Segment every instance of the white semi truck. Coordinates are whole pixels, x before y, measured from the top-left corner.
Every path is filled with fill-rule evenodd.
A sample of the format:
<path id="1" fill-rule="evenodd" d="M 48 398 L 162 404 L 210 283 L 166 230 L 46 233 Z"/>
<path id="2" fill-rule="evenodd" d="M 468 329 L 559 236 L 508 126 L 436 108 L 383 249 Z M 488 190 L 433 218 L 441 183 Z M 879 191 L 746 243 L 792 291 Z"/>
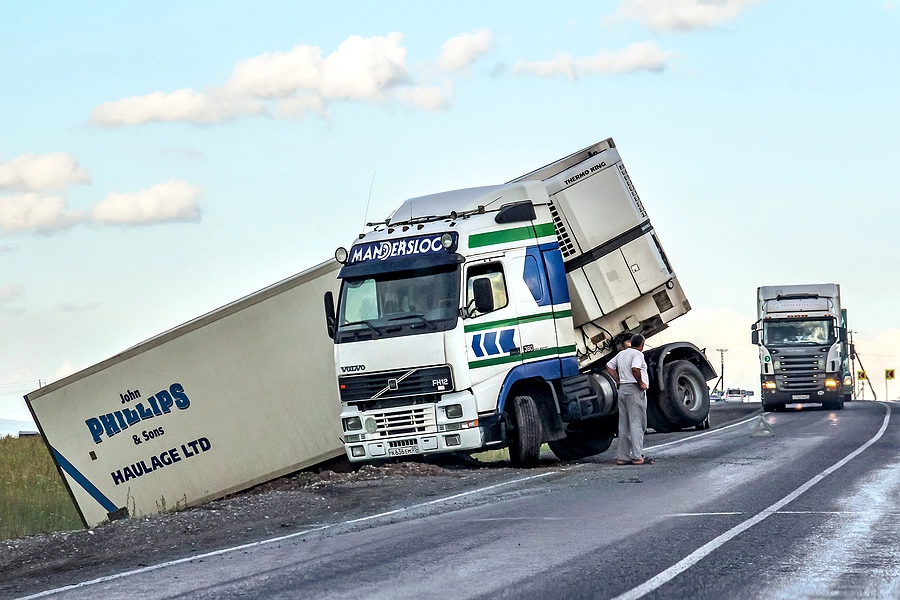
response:
<path id="1" fill-rule="evenodd" d="M 345 451 L 351 461 L 374 461 L 404 456 L 508 447 L 514 465 L 535 465 L 543 442 L 565 461 L 606 451 L 617 431 L 616 388 L 604 366 L 632 334 L 654 335 L 691 308 L 611 138 L 607 139 L 503 185 L 458 190 L 409 199 L 384 222 L 371 224 L 348 249 L 337 249 L 341 287 L 337 303 L 331 291 L 325 295 L 326 328 L 333 341 Z M 651 379 L 648 407 L 649 426 L 660 432 L 706 425 L 709 407 L 708 381 L 716 374 L 703 353 L 689 342 L 663 344 L 645 352 Z"/>
<path id="2" fill-rule="evenodd" d="M 343 455 L 331 343 L 321 325 L 321 296 L 328 290 L 337 290 L 337 263 L 331 260 L 159 335 L 98 364 L 27 394 L 25 399 L 86 527 L 127 516 L 139 516 L 198 504 Z"/>
<path id="3" fill-rule="evenodd" d="M 832 283 L 824 284 L 765 286 L 758 288 L 757 297 L 758 321 L 751 326 L 751 339 L 759 348 L 761 370 L 762 404 L 765 411 L 784 410 L 787 403 L 819 403 L 828 409 L 841 410 L 852 393 L 852 379 L 848 366 L 851 350 L 847 343 L 846 312 L 841 309 L 840 286 Z"/>

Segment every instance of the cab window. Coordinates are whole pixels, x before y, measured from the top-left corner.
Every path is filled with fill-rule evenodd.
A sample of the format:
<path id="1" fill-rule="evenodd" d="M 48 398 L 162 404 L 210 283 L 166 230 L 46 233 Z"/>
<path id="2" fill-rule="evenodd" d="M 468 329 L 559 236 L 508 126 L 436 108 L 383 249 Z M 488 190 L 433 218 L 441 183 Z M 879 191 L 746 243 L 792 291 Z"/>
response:
<path id="1" fill-rule="evenodd" d="M 466 305 L 470 310 L 470 316 L 476 317 L 491 311 L 480 312 L 475 307 L 475 296 L 474 291 L 477 280 L 489 280 L 493 299 L 493 312 L 508 306 L 508 296 L 502 263 L 487 263 L 470 267 L 467 272 L 467 288 Z"/>

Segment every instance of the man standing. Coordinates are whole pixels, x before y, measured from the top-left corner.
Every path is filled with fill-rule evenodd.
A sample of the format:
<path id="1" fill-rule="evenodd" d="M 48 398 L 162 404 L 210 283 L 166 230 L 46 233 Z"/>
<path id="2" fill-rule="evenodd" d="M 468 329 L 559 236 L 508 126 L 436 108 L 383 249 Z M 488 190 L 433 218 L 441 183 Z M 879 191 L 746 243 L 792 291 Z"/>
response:
<path id="1" fill-rule="evenodd" d="M 647 404 L 646 391 L 649 386 L 648 368 L 642 352 L 645 340 L 642 335 L 633 335 L 630 341 L 630 347 L 623 348 L 607 365 L 608 371 L 618 385 L 618 442 L 617 465 L 639 465 L 652 463 L 652 459 L 643 456 L 643 441 L 647 420 Z"/>

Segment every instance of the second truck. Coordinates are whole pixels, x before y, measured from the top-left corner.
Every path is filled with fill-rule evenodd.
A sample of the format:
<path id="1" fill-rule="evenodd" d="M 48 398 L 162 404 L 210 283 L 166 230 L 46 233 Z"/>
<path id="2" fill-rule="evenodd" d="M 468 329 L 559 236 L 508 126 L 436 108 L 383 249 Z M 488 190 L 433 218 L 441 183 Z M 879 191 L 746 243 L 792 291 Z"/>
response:
<path id="1" fill-rule="evenodd" d="M 759 346 L 761 373 L 762 403 L 764 411 L 783 410 L 787 404 L 819 403 L 829 410 L 841 410 L 845 402 L 851 400 L 853 384 L 848 362 L 854 350 L 847 342 L 846 310 L 841 310 L 840 285 L 829 283 L 800 285 L 766 286 L 758 288 L 757 297 L 758 320 L 752 327 L 752 343 Z"/>
<path id="2" fill-rule="evenodd" d="M 341 287 L 337 302 L 330 292 L 325 296 L 326 328 L 333 339 L 345 451 L 351 461 L 373 461 L 405 456 L 508 447 L 513 465 L 536 465 L 543 442 L 563 461 L 581 458 L 606 451 L 617 431 L 617 391 L 604 366 L 633 333 L 651 337 L 691 308 L 612 140 L 607 139 L 502 185 L 456 190 L 407 200 L 388 219 L 361 235 L 349 249 L 337 249 Z M 706 382 L 716 375 L 702 351 L 688 341 L 663 344 L 645 352 L 649 369 L 648 426 L 659 432 L 708 425 L 709 391 Z"/>

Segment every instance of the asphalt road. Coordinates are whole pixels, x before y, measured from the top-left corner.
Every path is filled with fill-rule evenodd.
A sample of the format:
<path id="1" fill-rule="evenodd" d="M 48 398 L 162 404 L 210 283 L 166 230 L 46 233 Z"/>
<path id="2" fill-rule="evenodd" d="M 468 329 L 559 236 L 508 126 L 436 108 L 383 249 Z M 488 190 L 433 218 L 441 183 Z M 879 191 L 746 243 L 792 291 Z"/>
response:
<path id="1" fill-rule="evenodd" d="M 551 465 L 518 474 L 502 484 L 456 497 L 432 499 L 399 511 L 352 522 L 330 524 L 280 540 L 108 578 L 52 594 L 61 598 L 470 598 L 900 598 L 900 404 L 856 401 L 837 413 L 812 407 L 764 415 L 775 436 L 752 436 L 755 420 L 721 428 L 733 408 L 714 406 L 712 430 L 648 437 L 648 454 L 657 459 L 652 466 L 615 467 L 608 452 L 599 460 Z"/>

